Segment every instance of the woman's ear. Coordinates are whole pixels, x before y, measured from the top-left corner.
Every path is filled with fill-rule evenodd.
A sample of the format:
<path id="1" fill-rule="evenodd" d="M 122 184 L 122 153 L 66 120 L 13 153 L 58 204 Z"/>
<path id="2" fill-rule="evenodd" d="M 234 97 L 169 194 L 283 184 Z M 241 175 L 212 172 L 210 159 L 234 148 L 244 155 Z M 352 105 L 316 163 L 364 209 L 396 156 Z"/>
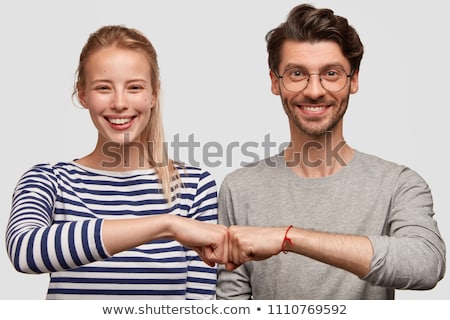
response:
<path id="1" fill-rule="evenodd" d="M 158 95 L 157 93 L 153 93 L 151 97 L 150 105 L 151 107 L 152 108 L 156 106 L 156 102 L 158 101 Z"/>
<path id="2" fill-rule="evenodd" d="M 82 89 L 80 85 L 77 85 L 77 97 L 80 103 L 83 107 L 87 109 L 88 108 L 86 103 L 85 96 L 85 92 L 83 88 Z"/>
<path id="3" fill-rule="evenodd" d="M 151 108 L 155 107 L 159 98 L 161 87 L 160 89 L 160 85 L 159 81 L 158 81 L 152 91 L 151 96 L 151 100 L 150 104 Z"/>

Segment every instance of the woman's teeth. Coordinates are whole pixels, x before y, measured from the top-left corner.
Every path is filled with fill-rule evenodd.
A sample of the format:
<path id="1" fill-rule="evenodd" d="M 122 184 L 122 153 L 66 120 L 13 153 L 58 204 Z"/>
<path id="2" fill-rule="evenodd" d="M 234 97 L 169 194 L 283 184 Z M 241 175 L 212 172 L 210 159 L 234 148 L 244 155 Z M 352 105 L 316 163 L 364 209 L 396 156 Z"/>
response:
<path id="1" fill-rule="evenodd" d="M 131 118 L 125 118 L 119 119 L 121 118 L 116 118 L 114 119 L 109 119 L 109 123 L 110 122 L 113 124 L 119 124 L 117 125 L 125 124 L 131 121 Z"/>

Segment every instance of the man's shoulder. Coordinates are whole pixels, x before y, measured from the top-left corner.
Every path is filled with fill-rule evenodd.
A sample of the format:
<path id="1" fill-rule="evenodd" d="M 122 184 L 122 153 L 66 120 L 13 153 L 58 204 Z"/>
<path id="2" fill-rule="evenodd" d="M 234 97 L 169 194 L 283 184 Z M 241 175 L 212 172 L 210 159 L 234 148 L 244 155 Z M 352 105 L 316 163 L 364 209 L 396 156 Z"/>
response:
<path id="1" fill-rule="evenodd" d="M 382 171 L 399 172 L 403 171 L 406 167 L 405 166 L 393 161 L 384 159 L 384 158 L 371 154 L 360 152 L 358 152 L 358 156 L 357 161 L 358 165 L 363 167 L 364 171 L 368 172 L 373 171 L 374 173 Z"/>
<path id="2" fill-rule="evenodd" d="M 377 179 L 389 179 L 393 181 L 408 181 L 413 184 L 422 183 L 426 183 L 422 176 L 418 172 L 407 165 L 396 162 L 391 160 L 387 160 L 378 156 L 373 155 L 365 153 L 359 152 L 357 163 L 358 171 L 357 171 L 359 175 L 372 176 Z"/>

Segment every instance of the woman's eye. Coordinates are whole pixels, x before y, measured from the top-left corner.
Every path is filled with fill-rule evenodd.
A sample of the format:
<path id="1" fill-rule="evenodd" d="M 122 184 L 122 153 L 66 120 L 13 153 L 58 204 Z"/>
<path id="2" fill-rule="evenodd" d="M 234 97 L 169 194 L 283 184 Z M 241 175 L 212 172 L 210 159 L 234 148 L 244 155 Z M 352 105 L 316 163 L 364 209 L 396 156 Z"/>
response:
<path id="1" fill-rule="evenodd" d="M 133 92 L 135 92 L 143 90 L 145 88 L 141 85 L 137 84 L 135 85 L 131 85 L 128 87 L 128 91 L 129 90 Z"/>
<path id="2" fill-rule="evenodd" d="M 95 90 L 100 91 L 105 91 L 109 90 L 109 87 L 107 86 L 97 86 L 95 89 Z"/>

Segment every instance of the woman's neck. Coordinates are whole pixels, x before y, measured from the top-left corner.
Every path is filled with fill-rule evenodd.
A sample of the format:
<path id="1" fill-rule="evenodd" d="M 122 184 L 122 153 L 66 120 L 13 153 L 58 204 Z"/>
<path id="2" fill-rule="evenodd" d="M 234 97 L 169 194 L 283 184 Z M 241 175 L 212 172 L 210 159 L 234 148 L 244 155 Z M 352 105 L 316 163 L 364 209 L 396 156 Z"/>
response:
<path id="1" fill-rule="evenodd" d="M 148 147 L 141 143 L 137 142 L 133 142 L 125 144 L 121 144 L 110 141 L 105 143 L 101 142 L 98 142 L 94 150 L 89 154 L 77 160 L 79 164 L 95 169 L 111 171 L 127 171 L 147 169 L 151 168 L 149 156 Z"/>

